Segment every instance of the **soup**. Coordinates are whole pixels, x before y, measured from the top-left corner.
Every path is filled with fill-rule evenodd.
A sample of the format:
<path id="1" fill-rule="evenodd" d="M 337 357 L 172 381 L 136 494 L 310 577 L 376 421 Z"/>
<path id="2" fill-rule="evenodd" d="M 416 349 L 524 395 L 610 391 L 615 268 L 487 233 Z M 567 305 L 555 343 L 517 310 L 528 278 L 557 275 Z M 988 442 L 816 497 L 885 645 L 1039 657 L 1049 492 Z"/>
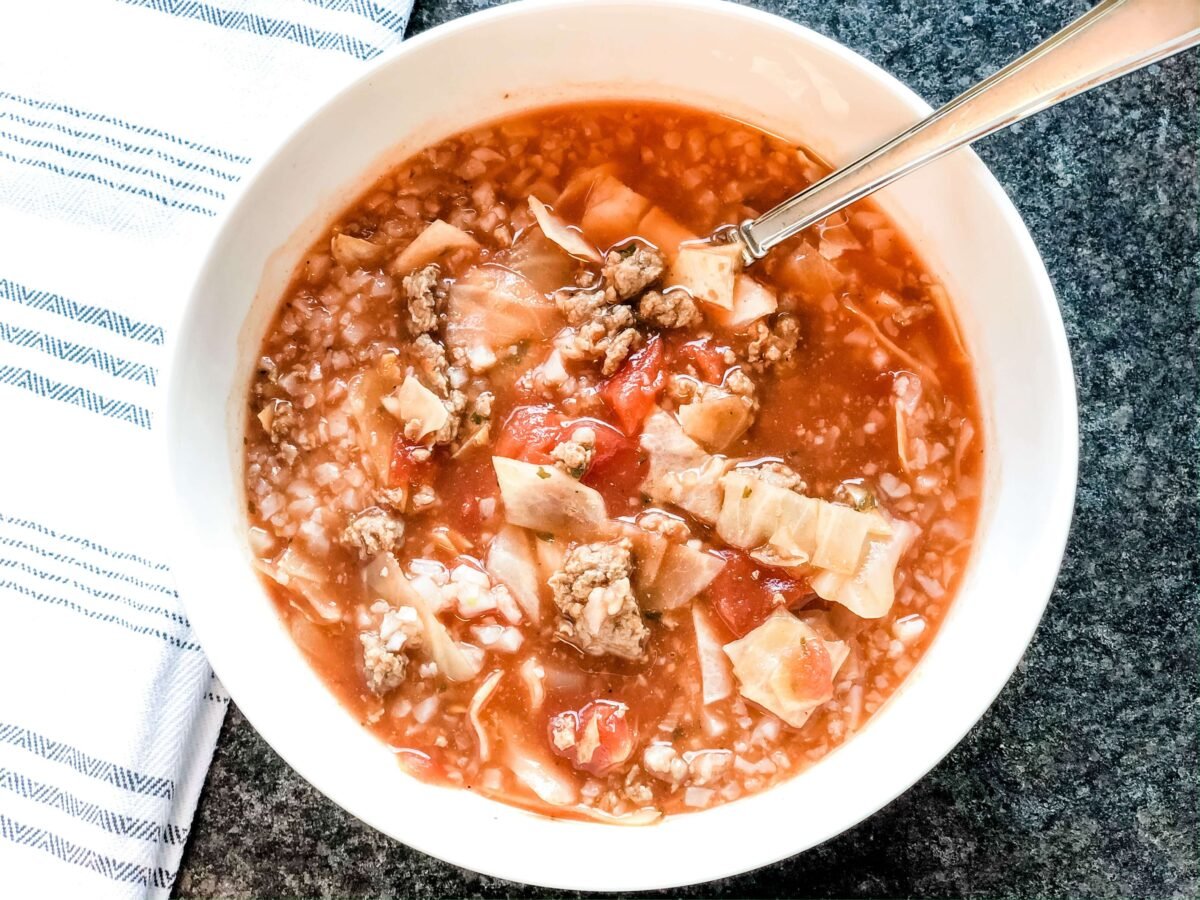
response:
<path id="1" fill-rule="evenodd" d="M 298 267 L 265 338 L 249 392 L 245 473 L 251 546 L 293 638 L 341 701 L 417 776 L 553 815 L 636 824 L 737 799 L 795 775 L 849 738 L 887 700 L 929 646 L 970 556 L 981 492 L 983 445 L 970 367 L 945 293 L 884 214 L 860 202 L 744 268 L 738 246 L 705 237 L 763 211 L 828 171 L 805 149 L 738 122 L 691 109 L 647 104 L 596 104 L 546 109 L 487 125 L 428 147 L 377 181 L 330 227 Z"/>

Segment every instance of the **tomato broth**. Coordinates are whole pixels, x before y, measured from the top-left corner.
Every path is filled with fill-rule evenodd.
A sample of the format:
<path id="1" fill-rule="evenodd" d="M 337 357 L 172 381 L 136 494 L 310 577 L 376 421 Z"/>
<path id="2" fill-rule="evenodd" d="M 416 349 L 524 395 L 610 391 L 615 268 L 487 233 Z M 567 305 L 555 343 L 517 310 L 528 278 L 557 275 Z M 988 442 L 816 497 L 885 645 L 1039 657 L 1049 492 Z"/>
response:
<path id="1" fill-rule="evenodd" d="M 971 370 L 946 294 L 885 214 L 861 201 L 744 268 L 737 247 L 706 238 L 723 225 L 755 216 L 828 172 L 806 149 L 732 120 L 692 109 L 639 103 L 553 107 L 480 127 L 431 145 L 379 180 L 335 221 L 298 267 L 265 338 L 249 392 L 245 474 L 251 543 L 275 602 L 300 647 L 340 700 L 418 776 L 554 815 L 637 823 L 730 801 L 791 777 L 849 738 L 901 684 L 932 640 L 969 560 L 981 497 L 983 441 Z"/>

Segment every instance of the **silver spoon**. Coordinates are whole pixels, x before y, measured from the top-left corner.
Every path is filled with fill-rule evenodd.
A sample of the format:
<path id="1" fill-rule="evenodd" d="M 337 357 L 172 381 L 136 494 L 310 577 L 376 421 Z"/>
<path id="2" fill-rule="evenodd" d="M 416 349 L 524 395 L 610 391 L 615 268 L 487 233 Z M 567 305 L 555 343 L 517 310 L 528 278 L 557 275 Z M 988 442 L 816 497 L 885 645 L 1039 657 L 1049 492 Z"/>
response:
<path id="1" fill-rule="evenodd" d="M 762 258 L 774 246 L 850 204 L 958 148 L 1103 83 L 1200 44 L 1200 0 L 1106 0 L 1021 57 L 951 101 L 914 126 L 758 217 L 733 228 L 747 264 Z"/>

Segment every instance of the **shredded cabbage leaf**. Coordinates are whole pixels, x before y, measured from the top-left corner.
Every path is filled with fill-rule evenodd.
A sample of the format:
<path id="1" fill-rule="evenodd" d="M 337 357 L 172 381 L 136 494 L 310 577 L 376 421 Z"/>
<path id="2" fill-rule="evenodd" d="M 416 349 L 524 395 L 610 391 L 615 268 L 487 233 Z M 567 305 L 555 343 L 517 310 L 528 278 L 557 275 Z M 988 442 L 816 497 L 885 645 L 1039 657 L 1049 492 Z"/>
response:
<path id="1" fill-rule="evenodd" d="M 708 311 L 712 319 L 725 328 L 736 330 L 740 330 L 760 319 L 775 312 L 778 306 L 777 293 L 745 274 L 740 274 L 735 277 L 731 308 L 727 310 L 720 307 L 712 307 Z"/>
<path id="2" fill-rule="evenodd" d="M 525 277 L 510 269 L 494 265 L 484 265 L 472 269 L 454 282 L 448 291 L 446 337 L 449 345 L 466 349 L 483 348 L 494 351 L 523 341 L 550 338 L 560 325 L 560 315 L 555 305 Z"/>
<path id="3" fill-rule="evenodd" d="M 546 238 L 553 242 L 572 256 L 598 264 L 602 263 L 602 257 L 595 247 L 583 237 L 579 231 L 568 226 L 566 222 L 556 215 L 543 203 L 531 194 L 527 199 L 530 210 Z"/>
<path id="4" fill-rule="evenodd" d="M 537 623 L 540 618 L 540 583 L 538 562 L 533 546 L 533 536 L 526 530 L 513 525 L 505 525 L 498 532 L 489 546 L 485 566 L 490 575 L 508 588 L 530 622 Z"/>
<path id="5" fill-rule="evenodd" d="M 494 670 L 484 681 L 474 693 L 468 707 L 468 718 L 477 740 L 478 753 L 480 760 L 486 762 L 490 757 L 490 743 L 480 716 L 483 707 L 491 697 L 503 675 L 502 670 Z"/>
<path id="6" fill-rule="evenodd" d="M 397 419 L 386 411 L 383 405 L 384 398 L 396 391 L 405 378 L 405 372 L 394 356 L 384 356 L 377 365 L 351 380 L 349 387 L 349 407 L 356 424 L 361 445 L 366 450 L 376 477 L 382 484 L 388 482 L 393 440 L 399 426 Z"/>
<path id="7" fill-rule="evenodd" d="M 640 597 L 654 583 L 670 544 L 663 535 L 627 523 L 623 529 L 625 536 L 630 539 L 635 564 L 632 575 L 633 586 L 636 594 Z"/>

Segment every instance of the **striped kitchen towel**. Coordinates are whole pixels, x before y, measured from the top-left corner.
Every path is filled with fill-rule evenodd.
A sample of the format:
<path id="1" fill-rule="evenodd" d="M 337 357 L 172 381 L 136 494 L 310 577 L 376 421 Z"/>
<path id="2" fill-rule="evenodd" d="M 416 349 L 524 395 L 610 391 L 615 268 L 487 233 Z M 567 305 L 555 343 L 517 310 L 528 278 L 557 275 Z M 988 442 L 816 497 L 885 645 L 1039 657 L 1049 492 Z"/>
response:
<path id="1" fill-rule="evenodd" d="M 412 0 L 7 0 L 0 8 L 0 602 L 0 896 L 89 897 L 167 895 L 172 885 L 228 698 L 215 680 L 175 593 L 159 526 L 164 477 L 160 446 L 162 372 L 185 296 L 217 217 L 251 162 L 315 106 L 402 38 Z"/>

